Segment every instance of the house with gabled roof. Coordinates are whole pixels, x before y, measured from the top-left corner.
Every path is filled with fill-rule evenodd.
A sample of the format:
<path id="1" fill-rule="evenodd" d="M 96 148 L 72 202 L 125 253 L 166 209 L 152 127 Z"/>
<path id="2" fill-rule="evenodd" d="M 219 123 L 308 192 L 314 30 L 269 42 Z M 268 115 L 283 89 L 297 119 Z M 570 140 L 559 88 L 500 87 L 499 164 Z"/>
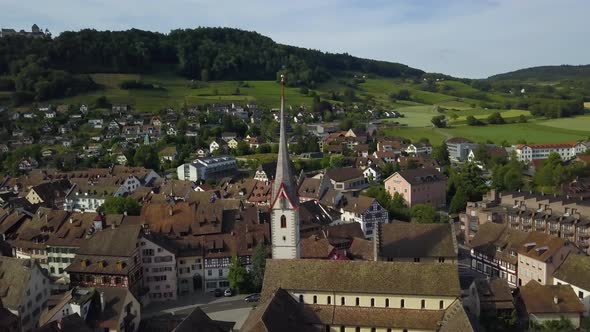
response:
<path id="1" fill-rule="evenodd" d="M 397 193 L 403 196 L 404 200 L 409 207 L 418 204 L 430 204 L 436 208 L 446 206 L 446 177 L 440 172 L 433 168 L 419 168 L 400 171 L 393 174 L 384 181 L 386 189 L 392 196 Z"/>

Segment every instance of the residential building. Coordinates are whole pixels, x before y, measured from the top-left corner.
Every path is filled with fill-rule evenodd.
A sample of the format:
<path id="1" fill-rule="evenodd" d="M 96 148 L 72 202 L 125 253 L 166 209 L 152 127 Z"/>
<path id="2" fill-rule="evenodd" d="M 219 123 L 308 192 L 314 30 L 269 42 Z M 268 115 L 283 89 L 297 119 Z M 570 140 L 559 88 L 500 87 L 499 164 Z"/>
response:
<path id="1" fill-rule="evenodd" d="M 524 243 L 528 234 L 522 231 L 510 228 L 505 224 L 498 224 L 491 222 L 481 225 L 480 230 L 470 241 L 470 250 L 471 268 L 489 277 L 496 277 L 506 281 L 510 287 L 515 288 L 518 286 L 518 251 Z"/>
<path id="2" fill-rule="evenodd" d="M 86 241 L 86 235 L 94 231 L 103 227 L 103 217 L 96 213 L 88 213 L 74 212 L 68 214 L 65 222 L 61 222 L 57 215 L 53 217 L 47 213 L 49 231 L 51 230 L 52 224 L 60 222 L 61 225 L 53 231 L 53 235 L 48 238 L 46 242 L 47 260 L 48 271 L 50 276 L 56 280 L 56 284 L 63 286 L 68 286 L 70 280 L 66 268 L 72 263 L 79 248 Z M 45 214 L 41 214 L 38 218 L 42 221 L 46 220 Z"/>
<path id="3" fill-rule="evenodd" d="M 574 292 L 571 286 L 567 285 L 540 285 L 536 280 L 532 280 L 525 285 L 519 288 L 519 299 L 518 304 L 526 316 L 529 325 L 533 323 L 541 324 L 547 321 L 559 320 L 563 318 L 569 320 L 576 329 L 580 327 L 580 323 L 581 317 L 585 310 L 584 306 Z"/>
<path id="4" fill-rule="evenodd" d="M 0 331 L 7 332 L 19 332 L 20 330 L 19 324 L 19 320 L 18 316 L 12 313 L 9 309 L 5 308 L 1 300 L 0 301 Z"/>
<path id="5" fill-rule="evenodd" d="M 86 240 L 78 250 L 73 261 L 65 270 L 69 275 L 71 286 L 94 287 L 128 288 L 132 293 L 139 295 L 142 284 L 142 273 L 139 250 L 139 238 L 141 234 L 141 225 L 124 225 L 114 228 L 110 228 L 97 231 L 93 236 Z"/>
<path id="6" fill-rule="evenodd" d="M 177 150 L 175 146 L 170 146 L 172 147 L 167 147 L 163 149 L 159 152 L 160 159 L 163 163 L 165 161 L 169 161 L 171 162 L 175 161 L 178 155 Z"/>
<path id="7" fill-rule="evenodd" d="M 404 151 L 409 154 L 411 155 L 426 154 L 431 154 L 432 152 L 432 145 L 429 143 L 412 143 L 407 146 Z"/>
<path id="8" fill-rule="evenodd" d="M 237 169 L 237 164 L 235 158 L 228 156 L 221 156 L 217 157 L 200 158 L 195 160 L 191 163 L 188 163 L 178 166 L 177 171 L 178 180 L 199 181 L 203 181 L 209 179 L 223 176 L 235 172 Z"/>
<path id="9" fill-rule="evenodd" d="M 271 182 L 274 178 L 274 176 L 276 172 L 277 167 L 277 163 L 276 161 L 274 162 L 262 163 L 257 169 L 254 178 L 256 180 L 264 182 Z"/>
<path id="10" fill-rule="evenodd" d="M 380 169 L 374 166 L 368 166 L 363 172 L 363 174 L 367 182 L 369 182 L 373 181 L 377 182 L 381 180 L 381 173 Z"/>
<path id="11" fill-rule="evenodd" d="M 228 146 L 227 142 L 222 139 L 216 139 L 212 141 L 209 146 L 209 150 L 210 150 L 212 154 L 215 151 L 219 149 L 221 149 L 224 151 L 226 151 L 228 147 Z"/>
<path id="12" fill-rule="evenodd" d="M 385 188 L 392 196 L 397 193 L 403 196 L 405 203 L 410 207 L 417 204 L 429 204 L 437 208 L 446 206 L 446 177 L 439 171 L 433 168 L 421 168 L 419 169 L 412 169 L 396 172 L 385 180 Z"/>
<path id="13" fill-rule="evenodd" d="M 375 229 L 380 224 L 384 224 L 389 222 L 389 218 L 388 211 L 380 205 L 376 199 L 366 196 L 351 197 L 345 197 L 345 202 L 341 208 L 341 222 L 346 223 L 352 223 L 354 222 L 359 223 L 364 234 L 365 238 L 373 238 Z"/>
<path id="14" fill-rule="evenodd" d="M 572 143 L 540 144 L 521 144 L 512 146 L 513 150 L 516 154 L 518 161 L 528 162 L 533 160 L 542 159 L 547 159 L 551 153 L 557 153 L 563 161 L 574 159 L 579 154 L 586 152 L 587 148 L 586 145 L 580 142 L 574 142 Z"/>
<path id="15" fill-rule="evenodd" d="M 143 269 L 143 286 L 150 300 L 154 301 L 169 300 L 177 300 L 177 276 L 176 249 L 163 237 L 155 233 L 144 234 L 140 240 L 140 251 L 141 265 Z"/>
<path id="16" fill-rule="evenodd" d="M 75 288 L 68 290 L 61 294 L 61 298 L 56 299 L 54 303 L 46 308 L 43 312 L 40 319 L 39 325 L 43 326 L 51 323 L 52 322 L 59 322 L 64 318 L 76 314 L 84 323 L 88 318 L 92 305 L 95 300 L 100 301 L 100 296 L 95 288 L 89 288 L 75 287 Z M 99 302 L 99 308 L 101 307 Z"/>
<path id="17" fill-rule="evenodd" d="M 528 232 L 533 231 L 543 232 L 547 234 L 558 236 L 570 242 L 587 253 L 590 253 L 590 203 L 585 200 L 553 195 L 534 194 L 527 192 L 511 192 L 499 193 L 493 190 L 485 195 L 483 202 L 468 203 L 466 214 L 461 214 L 461 221 L 464 225 L 465 235 L 467 239 L 472 236 L 473 232 L 477 232 L 478 227 L 485 222 L 492 221 L 496 223 L 506 223 L 512 228 Z"/>
<path id="18" fill-rule="evenodd" d="M 65 197 L 69 190 L 71 189 L 72 185 L 68 180 L 56 180 L 58 181 L 45 182 L 32 187 L 26 196 L 26 199 L 32 204 L 38 204 L 45 207 L 60 209 L 64 207 Z"/>
<path id="19" fill-rule="evenodd" d="M 32 332 L 38 325 L 41 312 L 46 306 L 47 301 L 51 288 L 51 283 L 49 278 L 34 260 L 22 259 L 0 256 L 0 300 L 6 309 L 19 318 L 20 331 L 27 332 Z"/>
<path id="20" fill-rule="evenodd" d="M 463 302 L 477 318 L 484 317 L 488 319 L 496 319 L 502 314 L 510 316 L 515 308 L 512 292 L 506 281 L 499 278 L 489 278 L 475 278 L 467 290 L 468 294 Z"/>
<path id="21" fill-rule="evenodd" d="M 568 254 L 574 250 L 573 246 L 567 243 L 561 238 L 540 232 L 532 232 L 528 234 L 518 252 L 518 286 L 526 285 L 529 281 L 533 280 L 543 285 L 553 285 L 553 274 L 558 267 L 563 263 Z"/>
<path id="22" fill-rule="evenodd" d="M 562 264 L 556 270 L 553 275 L 553 285 L 570 285 L 573 290 L 585 307 L 584 316 L 590 316 L 590 278 L 588 278 L 590 271 L 590 257 L 586 255 L 570 253 Z"/>
<path id="23" fill-rule="evenodd" d="M 345 192 L 352 191 L 360 191 L 368 186 L 367 180 L 364 175 L 362 170 L 356 168 L 350 167 L 345 167 L 341 168 L 335 168 L 327 171 L 325 175 L 331 182 L 333 188 L 339 191 Z"/>
<path id="24" fill-rule="evenodd" d="M 447 149 L 448 151 L 450 160 L 457 162 L 458 161 L 463 161 L 467 160 L 470 151 L 477 148 L 477 144 L 472 142 L 466 138 L 458 137 L 453 137 L 446 140 Z"/>
<path id="25" fill-rule="evenodd" d="M 457 267 L 450 264 L 437 264 L 396 262 L 346 261 L 318 260 L 273 260 L 267 261 L 261 301 L 242 326 L 241 331 L 279 331 L 283 330 L 304 331 L 449 331 L 461 332 L 474 331 L 461 304 Z"/>
<path id="26" fill-rule="evenodd" d="M 389 224 L 379 224 L 376 233 L 374 240 L 374 246 L 376 260 L 394 262 L 409 262 L 440 263 L 457 264 L 458 247 L 454 230 L 451 224 L 419 224 L 403 222 L 394 222 Z"/>

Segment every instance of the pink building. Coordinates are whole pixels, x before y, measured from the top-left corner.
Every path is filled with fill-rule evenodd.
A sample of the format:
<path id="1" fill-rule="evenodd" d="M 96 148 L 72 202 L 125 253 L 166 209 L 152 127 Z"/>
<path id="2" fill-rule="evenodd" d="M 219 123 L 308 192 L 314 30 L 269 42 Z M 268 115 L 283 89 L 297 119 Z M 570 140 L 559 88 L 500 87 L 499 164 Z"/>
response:
<path id="1" fill-rule="evenodd" d="M 430 204 L 437 208 L 446 206 L 446 177 L 436 169 L 432 168 L 421 168 L 396 172 L 385 180 L 385 188 L 392 196 L 396 193 L 403 195 L 404 199 L 409 207 L 418 204 Z"/>

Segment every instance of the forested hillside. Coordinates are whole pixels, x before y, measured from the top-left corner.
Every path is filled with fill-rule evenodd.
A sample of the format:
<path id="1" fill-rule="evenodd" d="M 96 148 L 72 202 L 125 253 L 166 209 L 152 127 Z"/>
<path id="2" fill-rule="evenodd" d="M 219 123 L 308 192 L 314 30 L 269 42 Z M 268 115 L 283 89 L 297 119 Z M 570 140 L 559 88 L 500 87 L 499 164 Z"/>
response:
<path id="1" fill-rule="evenodd" d="M 352 71 L 388 77 L 417 77 L 423 75 L 422 71 L 401 64 L 357 58 L 346 54 L 334 54 L 279 44 L 257 33 L 227 28 L 199 28 L 170 31 L 169 35 L 132 29 L 127 31 L 108 31 L 84 30 L 77 32 L 64 32 L 55 38 L 35 39 L 17 36 L 0 39 L 0 91 L 14 91 L 15 104 L 72 95 L 95 87 L 87 74 L 92 73 L 147 73 L 164 66 L 187 78 L 205 81 L 214 80 L 274 80 L 279 72 L 288 72 L 290 85 L 313 87 L 341 71 Z"/>
<path id="2" fill-rule="evenodd" d="M 590 77 L 590 65 L 581 65 L 577 66 L 567 65 L 561 65 L 559 66 L 543 66 L 527 68 L 500 74 L 489 77 L 490 80 L 526 80 L 547 81 L 570 80 L 575 80 L 579 79 L 588 80 Z"/>

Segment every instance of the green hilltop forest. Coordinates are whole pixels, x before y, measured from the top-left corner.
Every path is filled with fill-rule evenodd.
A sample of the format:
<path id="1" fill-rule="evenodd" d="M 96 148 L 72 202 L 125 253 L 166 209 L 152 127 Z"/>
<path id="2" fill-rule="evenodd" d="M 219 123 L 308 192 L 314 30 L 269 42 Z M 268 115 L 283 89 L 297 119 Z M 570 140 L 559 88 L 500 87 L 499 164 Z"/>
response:
<path id="1" fill-rule="evenodd" d="M 0 39 L 0 105 L 26 106 L 38 103 L 69 104 L 92 103 L 103 95 L 111 102 L 133 104 L 140 112 L 155 112 L 164 108 L 225 102 L 256 102 L 267 107 L 276 107 L 276 81 L 280 74 L 287 73 L 287 99 L 296 106 L 328 108 L 336 104 L 362 106 L 366 109 L 409 111 L 408 125 L 429 126 L 434 113 L 442 113 L 455 124 L 485 124 L 486 118 L 496 111 L 507 117 L 526 121 L 525 117 L 561 118 L 584 114 L 584 102 L 590 101 L 590 76 L 586 75 L 589 66 L 536 67 L 479 80 L 463 79 L 442 74 L 428 73 L 402 64 L 358 58 L 347 54 L 334 54 L 279 44 L 258 33 L 229 28 L 176 29 L 167 34 L 132 29 L 125 31 L 99 31 L 87 29 L 76 32 L 65 32 L 54 38 L 37 39 L 15 36 Z"/>
<path id="2" fill-rule="evenodd" d="M 278 44 L 268 38 L 257 33 L 227 28 L 198 28 L 194 29 L 174 30 L 167 34 L 144 31 L 134 29 L 126 31 L 108 31 L 84 30 L 77 32 L 65 32 L 54 38 L 35 39 L 17 36 L 0 39 L 0 90 L 15 92 L 12 99 L 14 104 L 74 95 L 80 92 L 96 88 L 90 76 L 83 74 L 98 73 L 150 73 L 163 67 L 172 68 L 173 72 L 186 78 L 204 81 L 235 80 L 275 80 L 279 71 L 289 72 L 289 85 L 313 87 L 317 84 L 328 80 L 339 71 L 358 71 L 386 77 L 419 77 L 424 72 L 401 64 L 357 58 L 346 54 L 333 54 Z"/>

